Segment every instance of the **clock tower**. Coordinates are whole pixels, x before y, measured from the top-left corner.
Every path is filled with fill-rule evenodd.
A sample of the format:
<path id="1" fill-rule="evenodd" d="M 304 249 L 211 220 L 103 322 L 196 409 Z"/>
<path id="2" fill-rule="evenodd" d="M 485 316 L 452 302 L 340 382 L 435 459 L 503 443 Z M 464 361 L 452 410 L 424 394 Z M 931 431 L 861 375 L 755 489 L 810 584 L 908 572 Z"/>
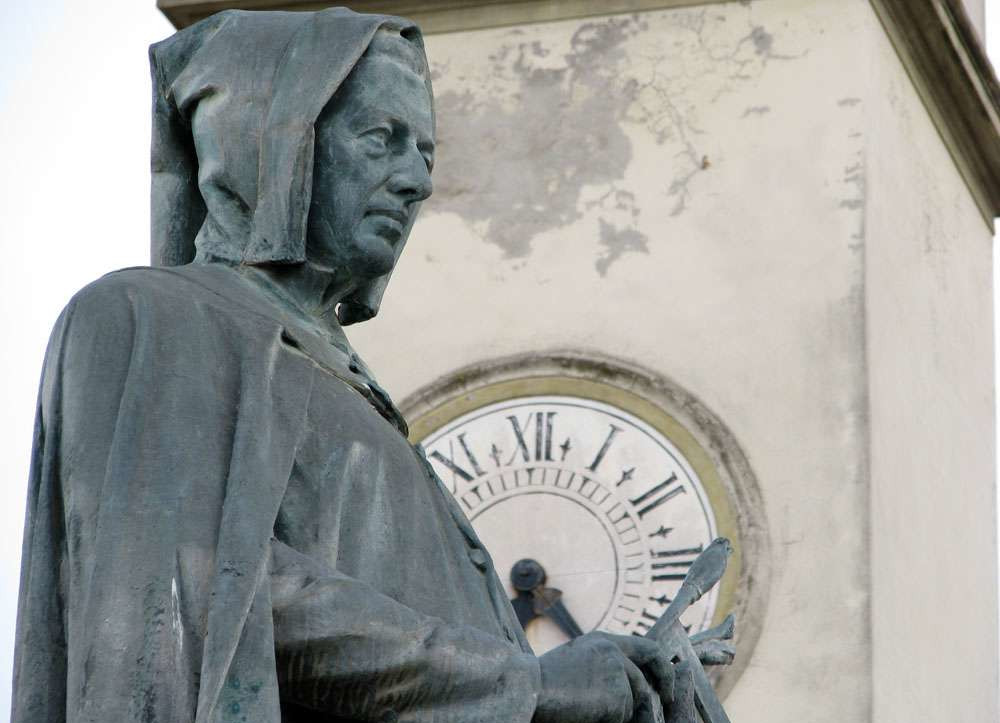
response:
<path id="1" fill-rule="evenodd" d="M 1000 205 L 1000 90 L 981 46 L 982 2 L 954 0 L 357 0 L 355 10 L 409 15 L 424 27 L 437 107 L 435 193 L 425 205 L 375 321 L 350 330 L 352 341 L 403 408 L 429 458 L 481 535 L 517 598 L 521 573 L 559 592 L 559 614 L 521 618 L 539 651 L 583 629 L 641 632 L 669 601 L 693 556 L 719 534 L 731 538 L 735 554 L 723 583 L 683 618 L 694 632 L 735 614 L 737 661 L 717 681 L 731 718 L 742 723 L 892 723 L 899 721 L 998 721 L 997 567 L 993 398 L 992 227 Z M 179 26 L 226 7 L 316 10 L 326 3 L 310 0 L 159 0 L 164 12 Z"/>

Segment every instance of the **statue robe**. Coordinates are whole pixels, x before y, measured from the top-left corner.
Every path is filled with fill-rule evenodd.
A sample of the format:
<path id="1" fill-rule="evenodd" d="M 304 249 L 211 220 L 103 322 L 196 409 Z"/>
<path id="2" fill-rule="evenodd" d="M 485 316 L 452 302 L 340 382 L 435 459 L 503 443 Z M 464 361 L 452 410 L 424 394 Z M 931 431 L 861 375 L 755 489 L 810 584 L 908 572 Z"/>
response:
<path id="1" fill-rule="evenodd" d="M 351 354 L 294 321 L 255 284 L 227 265 L 198 263 L 169 269 L 135 269 L 112 273 L 80 292 L 60 316 L 47 351 L 39 399 L 25 533 L 15 661 L 13 723 L 167 723 L 335 721 L 531 721 L 541 674 L 485 550 L 418 450 L 406 441 L 391 404 Z"/>

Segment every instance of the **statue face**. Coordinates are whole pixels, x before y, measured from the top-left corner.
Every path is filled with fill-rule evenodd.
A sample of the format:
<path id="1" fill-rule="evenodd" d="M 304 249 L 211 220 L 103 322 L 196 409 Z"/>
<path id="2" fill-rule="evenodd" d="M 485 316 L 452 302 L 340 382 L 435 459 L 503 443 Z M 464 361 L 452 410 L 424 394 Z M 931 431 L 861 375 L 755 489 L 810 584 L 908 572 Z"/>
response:
<path id="1" fill-rule="evenodd" d="M 365 55 L 317 120 L 312 194 L 307 241 L 308 260 L 323 267 L 347 271 L 361 283 L 391 271 L 403 243 L 408 235 L 421 201 L 430 195 L 432 188 L 430 173 L 433 160 L 434 134 L 431 101 L 423 78 L 390 54 L 375 51 Z"/>

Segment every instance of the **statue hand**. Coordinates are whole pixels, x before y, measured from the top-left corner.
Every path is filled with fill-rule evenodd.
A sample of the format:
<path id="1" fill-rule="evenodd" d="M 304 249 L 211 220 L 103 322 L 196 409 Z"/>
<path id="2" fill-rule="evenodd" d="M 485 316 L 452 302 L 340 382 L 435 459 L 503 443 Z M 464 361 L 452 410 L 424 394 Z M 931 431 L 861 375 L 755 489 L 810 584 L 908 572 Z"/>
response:
<path id="1" fill-rule="evenodd" d="M 693 648 L 703 666 L 710 665 L 728 665 L 732 663 L 735 657 L 736 652 L 734 646 L 726 641 L 714 639 L 709 639 L 693 644 Z"/>
<path id="2" fill-rule="evenodd" d="M 664 720 L 662 706 L 673 700 L 674 668 L 660 645 L 647 638 L 592 632 L 576 638 L 540 657 L 542 686 L 533 723 L 660 723 Z"/>

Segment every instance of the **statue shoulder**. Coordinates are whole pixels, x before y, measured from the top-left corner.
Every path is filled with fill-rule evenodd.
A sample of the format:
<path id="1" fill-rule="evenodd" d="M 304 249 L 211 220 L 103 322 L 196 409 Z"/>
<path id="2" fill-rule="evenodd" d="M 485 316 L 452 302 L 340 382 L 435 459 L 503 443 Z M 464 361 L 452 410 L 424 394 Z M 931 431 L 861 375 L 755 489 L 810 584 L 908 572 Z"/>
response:
<path id="1" fill-rule="evenodd" d="M 139 333 L 145 338 L 171 338 L 174 344 L 204 343 L 204 337 L 212 336 L 203 319 L 214 318 L 218 326 L 226 326 L 245 312 L 239 305 L 216 292 L 194 273 L 178 268 L 133 267 L 108 273 L 83 288 L 74 295 L 63 310 L 53 330 L 49 345 L 113 345 L 127 351 Z M 194 322 L 199 316 L 203 323 Z"/>
<path id="2" fill-rule="evenodd" d="M 205 359 L 264 357 L 269 343 L 280 337 L 280 325 L 249 310 L 210 277 L 205 277 L 200 269 L 136 267 L 112 272 L 87 285 L 74 295 L 62 312 L 51 333 L 43 367 L 43 395 L 47 397 L 56 382 L 88 386 L 98 382 L 125 383 L 128 371 L 144 370 L 144 374 L 175 374 L 186 379 L 204 378 Z"/>
<path id="3" fill-rule="evenodd" d="M 184 274 L 171 269 L 148 267 L 130 267 L 108 273 L 87 285 L 75 294 L 67 308 L 125 304 L 132 305 L 139 301 L 154 301 L 158 299 L 169 299 L 189 295 L 196 284 Z"/>
<path id="4" fill-rule="evenodd" d="M 196 305 L 211 307 L 214 314 L 245 315 L 252 312 L 239 297 L 239 290 L 231 272 L 214 269 L 207 270 L 198 264 L 178 267 L 131 267 L 108 273 L 77 292 L 63 311 L 63 315 L 75 318 L 95 316 L 106 318 L 110 315 L 130 313 L 134 320 L 152 323 L 171 323 L 189 318 Z"/>

